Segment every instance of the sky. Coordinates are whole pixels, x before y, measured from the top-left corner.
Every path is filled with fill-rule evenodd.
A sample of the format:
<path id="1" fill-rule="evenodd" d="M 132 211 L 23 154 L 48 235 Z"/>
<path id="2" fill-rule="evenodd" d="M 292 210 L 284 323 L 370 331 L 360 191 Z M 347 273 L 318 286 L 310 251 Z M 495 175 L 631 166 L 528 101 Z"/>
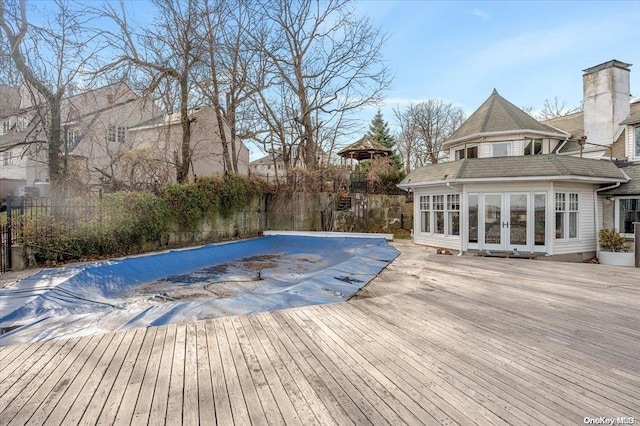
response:
<path id="1" fill-rule="evenodd" d="M 640 0 L 612 1 L 499 1 L 492 2 L 435 1 L 399 1 L 357 0 L 357 13 L 370 17 L 389 37 L 384 50 L 386 60 L 395 73 L 394 82 L 380 110 L 393 129 L 393 107 L 432 98 L 441 99 L 463 108 L 468 116 L 487 99 L 494 88 L 505 98 L 519 107 L 527 106 L 540 111 L 546 99 L 553 100 L 555 96 L 569 107 L 578 107 L 582 99 L 582 70 L 615 59 L 631 64 L 631 92 L 634 97 L 640 96 Z M 377 108 L 368 108 L 362 115 L 370 120 Z"/>

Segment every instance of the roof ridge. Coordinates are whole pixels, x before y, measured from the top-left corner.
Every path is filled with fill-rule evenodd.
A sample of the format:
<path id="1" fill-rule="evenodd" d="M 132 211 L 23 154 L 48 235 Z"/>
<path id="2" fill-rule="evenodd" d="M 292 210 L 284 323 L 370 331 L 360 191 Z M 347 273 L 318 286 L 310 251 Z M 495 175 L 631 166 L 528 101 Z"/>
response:
<path id="1" fill-rule="evenodd" d="M 494 88 L 494 93 L 492 93 L 486 114 L 480 127 L 480 132 L 485 132 L 487 124 L 492 112 L 496 96 L 499 96 L 496 90 Z"/>
<path id="2" fill-rule="evenodd" d="M 558 171 L 563 174 L 568 173 L 569 170 L 564 163 L 560 160 L 560 156 L 556 154 L 549 154 L 548 158 L 554 167 L 555 166 Z M 567 156 L 563 156 L 564 158 L 568 158 Z"/>

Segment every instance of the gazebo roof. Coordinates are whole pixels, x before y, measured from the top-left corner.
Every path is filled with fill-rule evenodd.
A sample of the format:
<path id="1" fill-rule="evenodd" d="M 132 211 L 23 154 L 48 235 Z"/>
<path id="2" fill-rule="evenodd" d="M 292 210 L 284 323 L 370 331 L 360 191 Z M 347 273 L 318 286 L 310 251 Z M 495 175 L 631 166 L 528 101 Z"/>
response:
<path id="1" fill-rule="evenodd" d="M 372 158 L 376 156 L 389 156 L 392 154 L 392 150 L 379 143 L 367 136 L 365 136 L 361 139 L 338 152 L 338 155 L 345 158 L 352 158 L 358 160 L 358 161 Z"/>

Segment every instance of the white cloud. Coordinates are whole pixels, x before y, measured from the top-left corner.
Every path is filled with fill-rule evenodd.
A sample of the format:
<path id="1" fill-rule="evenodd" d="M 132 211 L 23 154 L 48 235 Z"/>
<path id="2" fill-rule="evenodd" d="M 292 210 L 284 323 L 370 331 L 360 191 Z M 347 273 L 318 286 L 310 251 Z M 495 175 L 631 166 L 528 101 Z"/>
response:
<path id="1" fill-rule="evenodd" d="M 491 18 L 491 15 L 487 12 L 480 9 L 475 9 L 470 13 L 473 15 L 480 18 L 485 21 Z"/>

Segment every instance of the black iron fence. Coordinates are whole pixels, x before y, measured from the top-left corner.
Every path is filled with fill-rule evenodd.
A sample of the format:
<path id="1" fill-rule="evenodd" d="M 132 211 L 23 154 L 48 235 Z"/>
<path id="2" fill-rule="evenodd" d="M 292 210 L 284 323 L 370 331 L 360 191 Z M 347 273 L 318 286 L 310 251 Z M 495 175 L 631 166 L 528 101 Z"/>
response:
<path id="1" fill-rule="evenodd" d="M 11 252 L 9 242 L 10 228 L 4 224 L 0 224 L 0 273 L 4 273 L 11 269 Z"/>
<path id="2" fill-rule="evenodd" d="M 0 272 L 5 272 L 11 270 L 11 245 L 16 244 L 21 244 L 33 247 L 47 249 L 54 240 L 68 237 L 77 231 L 79 227 L 93 227 L 100 226 L 102 217 L 102 200 L 90 198 L 84 199 L 75 199 L 64 204 L 54 204 L 50 198 L 25 197 L 7 197 L 6 204 L 6 223 L 0 226 Z M 71 253 L 70 257 L 79 257 Z"/>

